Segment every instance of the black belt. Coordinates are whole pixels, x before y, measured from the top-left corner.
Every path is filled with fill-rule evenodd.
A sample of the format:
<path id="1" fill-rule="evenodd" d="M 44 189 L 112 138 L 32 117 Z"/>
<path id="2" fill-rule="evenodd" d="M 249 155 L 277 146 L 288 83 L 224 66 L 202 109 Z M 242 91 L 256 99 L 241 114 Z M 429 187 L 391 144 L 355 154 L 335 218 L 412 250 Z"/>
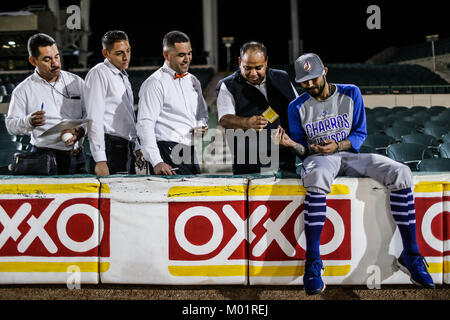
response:
<path id="1" fill-rule="evenodd" d="M 48 148 L 41 147 L 35 146 L 32 147 L 38 150 L 45 151 L 57 152 L 62 153 L 70 153 L 73 151 L 71 150 L 63 150 Z"/>
<path id="2" fill-rule="evenodd" d="M 112 142 L 119 145 L 130 145 L 134 150 L 134 142 L 133 142 L 121 137 L 115 136 L 109 134 L 105 134 L 105 142 L 107 138 L 108 139 Z"/>

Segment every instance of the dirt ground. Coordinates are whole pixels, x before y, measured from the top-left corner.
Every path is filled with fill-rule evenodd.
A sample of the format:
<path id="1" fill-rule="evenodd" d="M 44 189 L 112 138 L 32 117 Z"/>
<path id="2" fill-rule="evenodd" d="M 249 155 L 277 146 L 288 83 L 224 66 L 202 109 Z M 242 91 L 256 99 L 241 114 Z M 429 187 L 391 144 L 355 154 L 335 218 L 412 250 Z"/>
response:
<path id="1" fill-rule="evenodd" d="M 381 289 L 369 289 L 365 286 L 335 286 L 329 285 L 322 294 L 314 296 L 306 295 L 302 286 L 176 286 L 131 285 L 82 285 L 80 289 L 69 289 L 64 285 L 28 285 L 0 286 L 0 300 L 125 300 L 259 300 L 450 300 L 450 285 L 439 285 L 434 289 L 423 289 L 410 285 L 389 285 L 381 286 Z"/>

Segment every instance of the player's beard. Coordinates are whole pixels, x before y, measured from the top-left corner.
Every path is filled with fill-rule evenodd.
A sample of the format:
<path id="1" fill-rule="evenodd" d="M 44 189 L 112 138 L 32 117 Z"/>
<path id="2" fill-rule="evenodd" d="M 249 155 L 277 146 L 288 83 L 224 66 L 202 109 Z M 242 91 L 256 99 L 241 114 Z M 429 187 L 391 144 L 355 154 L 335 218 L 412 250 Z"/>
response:
<path id="1" fill-rule="evenodd" d="M 314 87 L 308 90 L 310 95 L 314 97 L 318 97 L 322 94 L 325 87 L 326 83 L 325 77 L 322 77 L 323 81 L 321 85 L 318 86 L 320 87 Z M 317 92 L 313 92 L 314 89 L 318 89 L 318 91 Z"/>

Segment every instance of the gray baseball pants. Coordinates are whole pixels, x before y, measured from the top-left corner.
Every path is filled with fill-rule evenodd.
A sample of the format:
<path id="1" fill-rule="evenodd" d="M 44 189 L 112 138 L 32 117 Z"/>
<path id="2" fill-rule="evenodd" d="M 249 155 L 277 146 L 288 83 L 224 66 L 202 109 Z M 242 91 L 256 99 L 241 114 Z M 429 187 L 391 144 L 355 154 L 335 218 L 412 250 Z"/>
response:
<path id="1" fill-rule="evenodd" d="M 377 154 L 365 153 L 353 153 L 344 151 L 328 155 L 314 154 L 307 157 L 302 163 L 301 176 L 303 181 L 303 185 L 308 191 L 326 194 L 331 193 L 331 186 L 334 180 L 338 176 L 365 177 L 370 177 L 384 185 L 391 191 L 401 190 L 412 186 L 412 175 L 409 167 L 385 156 Z"/>

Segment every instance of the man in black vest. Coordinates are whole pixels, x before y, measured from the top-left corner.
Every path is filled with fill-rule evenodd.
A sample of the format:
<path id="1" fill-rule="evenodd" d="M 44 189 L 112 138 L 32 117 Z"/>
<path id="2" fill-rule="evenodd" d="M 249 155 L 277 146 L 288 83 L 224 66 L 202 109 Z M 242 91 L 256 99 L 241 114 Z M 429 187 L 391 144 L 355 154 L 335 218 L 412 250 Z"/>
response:
<path id="1" fill-rule="evenodd" d="M 233 174 L 239 174 L 260 173 L 269 167 L 273 168 L 273 164 L 267 164 L 260 156 L 266 151 L 269 158 L 276 159 L 271 153 L 272 149 L 277 150 L 272 143 L 271 132 L 276 130 L 280 124 L 285 130 L 289 129 L 287 114 L 288 105 L 299 95 L 290 81 L 288 75 L 285 71 L 268 68 L 267 48 L 261 43 L 252 41 L 246 43 L 240 48 L 239 69 L 231 75 L 219 81 L 216 88 L 217 96 L 218 117 L 220 125 L 226 129 L 243 129 L 246 134 L 250 128 L 256 130 L 256 134 L 247 139 L 240 144 L 238 135 L 233 136 L 234 141 L 230 141 L 227 130 L 228 143 L 233 145 Z M 295 172 L 295 156 L 287 147 L 279 146 L 279 169 Z M 258 156 L 256 160 L 251 157 L 256 156 L 252 151 L 252 147 Z M 260 144 L 264 139 L 268 143 L 264 146 Z M 245 152 L 245 161 L 240 158 Z M 264 135 L 268 139 L 262 138 L 260 139 L 260 135 Z M 268 150 L 261 151 L 266 146 Z"/>

